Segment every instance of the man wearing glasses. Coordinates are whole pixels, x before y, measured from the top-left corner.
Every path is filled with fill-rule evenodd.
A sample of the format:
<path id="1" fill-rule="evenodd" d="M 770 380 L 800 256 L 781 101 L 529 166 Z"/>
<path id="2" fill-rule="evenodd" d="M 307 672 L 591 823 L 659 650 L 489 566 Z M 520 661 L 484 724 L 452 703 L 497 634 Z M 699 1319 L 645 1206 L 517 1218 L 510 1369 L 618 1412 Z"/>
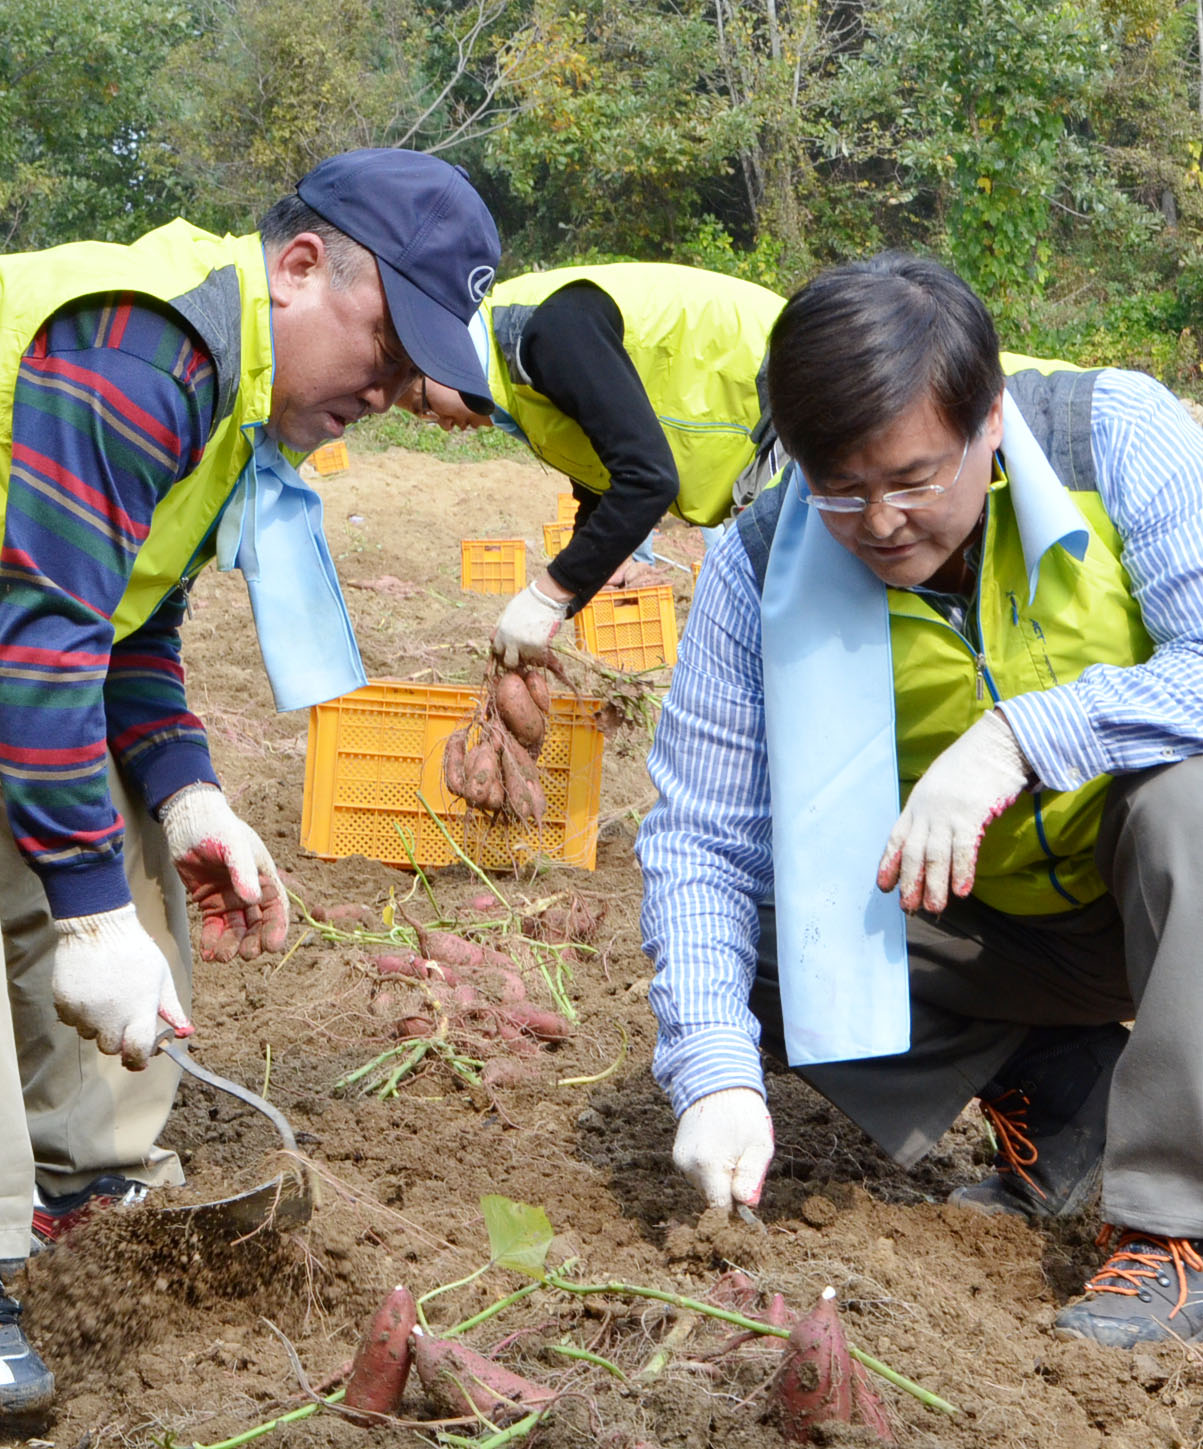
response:
<path id="1" fill-rule="evenodd" d="M 1099 1181 L 1112 1255 L 1056 1321 L 1057 1332 L 1119 1347 L 1203 1335 L 1203 1010 L 1196 965 L 1203 915 L 1196 845 L 1203 802 L 1203 435 L 1168 392 L 1146 375 L 1004 356 L 984 304 L 952 273 L 925 258 L 889 254 L 824 272 L 788 302 L 769 340 L 769 392 L 775 428 L 793 463 L 715 551 L 700 582 L 649 765 L 661 798 L 640 829 L 645 948 L 658 968 L 650 996 L 660 1027 L 654 1068 L 680 1119 L 673 1159 L 715 1206 L 756 1205 L 774 1150 L 758 1046 L 789 1063 L 906 1166 L 918 1160 L 976 1095 L 1000 1143 L 991 1174 L 952 1195 L 964 1207 L 1043 1220 L 1092 1209 Z"/>

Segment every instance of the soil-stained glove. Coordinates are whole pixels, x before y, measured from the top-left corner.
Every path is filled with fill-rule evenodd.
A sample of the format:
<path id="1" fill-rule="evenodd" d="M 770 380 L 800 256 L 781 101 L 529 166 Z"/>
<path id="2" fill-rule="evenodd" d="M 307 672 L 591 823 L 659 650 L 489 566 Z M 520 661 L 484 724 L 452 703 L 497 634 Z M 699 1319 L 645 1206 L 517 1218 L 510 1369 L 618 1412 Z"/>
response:
<path id="1" fill-rule="evenodd" d="M 771 1117 L 760 1093 L 750 1088 L 738 1087 L 711 1093 L 695 1101 L 680 1116 L 673 1151 L 673 1163 L 704 1195 L 710 1207 L 732 1209 L 733 1202 L 756 1206 L 775 1147 Z"/>
<path id="2" fill-rule="evenodd" d="M 542 657 L 567 613 L 568 603 L 548 598 L 533 581 L 510 600 L 501 615 L 493 635 L 492 644 L 493 652 L 501 657 L 506 668 L 514 669 L 524 658 L 536 662 Z"/>
<path id="3" fill-rule="evenodd" d="M 193 1029 L 178 999 L 167 960 L 137 919 L 134 905 L 128 904 L 112 911 L 54 921 L 57 937 L 52 966 L 52 993 L 57 1016 L 87 1039 L 95 1039 L 101 1052 L 120 1056 L 125 1066 L 138 1071 L 146 1066 L 163 1019 L 183 1036 Z"/>
<path id="4" fill-rule="evenodd" d="M 913 788 L 903 812 L 895 824 L 878 867 L 877 884 L 884 892 L 899 884 L 903 909 L 912 912 L 922 907 L 938 913 L 947 906 L 950 890 L 958 896 L 967 896 L 972 889 L 981 840 L 989 823 L 1003 813 L 1029 783 L 1032 771 L 1002 713 L 994 709 L 981 718 L 932 762 Z"/>
<path id="5" fill-rule="evenodd" d="M 223 793 L 215 786 L 201 784 L 187 787 L 169 799 L 160 816 L 168 847 L 183 882 L 202 915 L 200 950 L 203 959 L 227 962 L 239 956 L 247 960 L 282 949 L 286 940 L 289 918 L 287 896 L 272 859 L 257 834 L 233 813 Z"/>

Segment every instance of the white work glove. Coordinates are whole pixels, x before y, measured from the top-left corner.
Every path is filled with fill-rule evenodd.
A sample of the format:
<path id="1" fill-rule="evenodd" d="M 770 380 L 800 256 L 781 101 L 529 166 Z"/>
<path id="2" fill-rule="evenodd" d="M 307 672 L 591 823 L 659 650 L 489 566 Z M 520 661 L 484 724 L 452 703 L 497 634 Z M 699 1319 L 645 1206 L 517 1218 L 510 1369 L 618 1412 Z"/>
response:
<path id="1" fill-rule="evenodd" d="M 160 1017 L 184 1036 L 193 1029 L 178 999 L 167 960 L 137 919 L 134 905 L 128 904 L 112 911 L 54 921 L 57 937 L 52 966 L 52 993 L 57 1016 L 87 1039 L 95 1039 L 101 1053 L 120 1055 L 125 1066 L 135 1070 L 145 1068 L 161 1025 Z"/>
<path id="2" fill-rule="evenodd" d="M 709 1206 L 730 1209 L 734 1202 L 755 1206 L 759 1200 L 765 1177 L 774 1152 L 772 1120 L 761 1093 L 749 1088 L 739 1087 L 714 1092 L 695 1101 L 679 1118 L 673 1153 L 674 1164 L 705 1197 Z"/>
<path id="3" fill-rule="evenodd" d="M 913 788 L 903 812 L 894 825 L 878 868 L 877 884 L 884 892 L 899 884 L 903 909 L 911 913 L 921 906 L 937 914 L 947 906 L 950 888 L 956 896 L 966 897 L 972 889 L 980 844 L 986 827 L 1012 804 L 1030 780 L 1031 769 L 1002 713 L 994 709 L 982 717 L 932 762 Z"/>
<path id="4" fill-rule="evenodd" d="M 288 898 L 270 855 L 257 834 L 233 813 L 223 793 L 213 785 L 199 784 L 184 788 L 169 799 L 159 815 L 170 853 L 193 902 L 202 913 L 200 952 L 203 959 L 227 962 L 238 956 L 250 961 L 264 952 L 280 951 L 285 943 L 289 920 Z"/>
<path id="5" fill-rule="evenodd" d="M 552 638 L 567 615 L 568 603 L 548 598 L 533 581 L 525 589 L 510 600 L 501 615 L 492 637 L 492 648 L 507 669 L 515 669 L 523 659 L 538 662 L 543 658 Z"/>

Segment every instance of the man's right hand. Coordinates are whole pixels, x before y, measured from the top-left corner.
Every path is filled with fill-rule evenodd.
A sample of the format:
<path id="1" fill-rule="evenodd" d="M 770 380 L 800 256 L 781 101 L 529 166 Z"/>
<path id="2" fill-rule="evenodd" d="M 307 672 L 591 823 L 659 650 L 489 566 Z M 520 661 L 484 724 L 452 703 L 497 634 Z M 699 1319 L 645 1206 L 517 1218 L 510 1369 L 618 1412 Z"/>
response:
<path id="1" fill-rule="evenodd" d="M 525 589 L 510 600 L 500 617 L 492 638 L 492 651 L 502 659 L 505 669 L 515 669 L 522 660 L 540 661 L 544 656 L 551 640 L 566 616 L 568 604 L 543 592 L 533 580 Z"/>
<path id="2" fill-rule="evenodd" d="M 679 1120 L 673 1153 L 674 1165 L 703 1193 L 709 1206 L 731 1209 L 733 1202 L 756 1206 L 774 1150 L 772 1121 L 762 1095 L 753 1089 L 740 1087 L 723 1090 L 704 1096 L 687 1108 Z"/>
<path id="3" fill-rule="evenodd" d="M 125 1066 L 136 1071 L 145 1068 L 163 1020 L 184 1036 L 193 1029 L 178 999 L 167 960 L 138 921 L 133 904 L 128 904 L 116 910 L 54 921 L 57 940 L 53 958 L 52 987 L 55 1009 L 60 1019 L 88 1039 L 95 1039 L 101 1052 L 120 1056 Z"/>

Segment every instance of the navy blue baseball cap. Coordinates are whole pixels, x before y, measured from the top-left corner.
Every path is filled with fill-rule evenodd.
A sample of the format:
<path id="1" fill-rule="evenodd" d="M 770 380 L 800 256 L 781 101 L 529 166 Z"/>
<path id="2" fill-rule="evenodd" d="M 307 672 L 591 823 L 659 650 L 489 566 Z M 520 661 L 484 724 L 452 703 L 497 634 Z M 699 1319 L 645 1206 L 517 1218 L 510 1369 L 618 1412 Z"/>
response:
<path id="1" fill-rule="evenodd" d="M 433 380 L 460 391 L 474 410 L 488 414 L 493 402 L 467 324 L 491 286 L 500 257 L 500 243 L 493 219 L 462 168 L 425 153 L 393 148 L 365 148 L 336 155 L 321 162 L 296 185 L 297 193 L 316 213 L 375 254 L 395 331 L 417 367 Z"/>

